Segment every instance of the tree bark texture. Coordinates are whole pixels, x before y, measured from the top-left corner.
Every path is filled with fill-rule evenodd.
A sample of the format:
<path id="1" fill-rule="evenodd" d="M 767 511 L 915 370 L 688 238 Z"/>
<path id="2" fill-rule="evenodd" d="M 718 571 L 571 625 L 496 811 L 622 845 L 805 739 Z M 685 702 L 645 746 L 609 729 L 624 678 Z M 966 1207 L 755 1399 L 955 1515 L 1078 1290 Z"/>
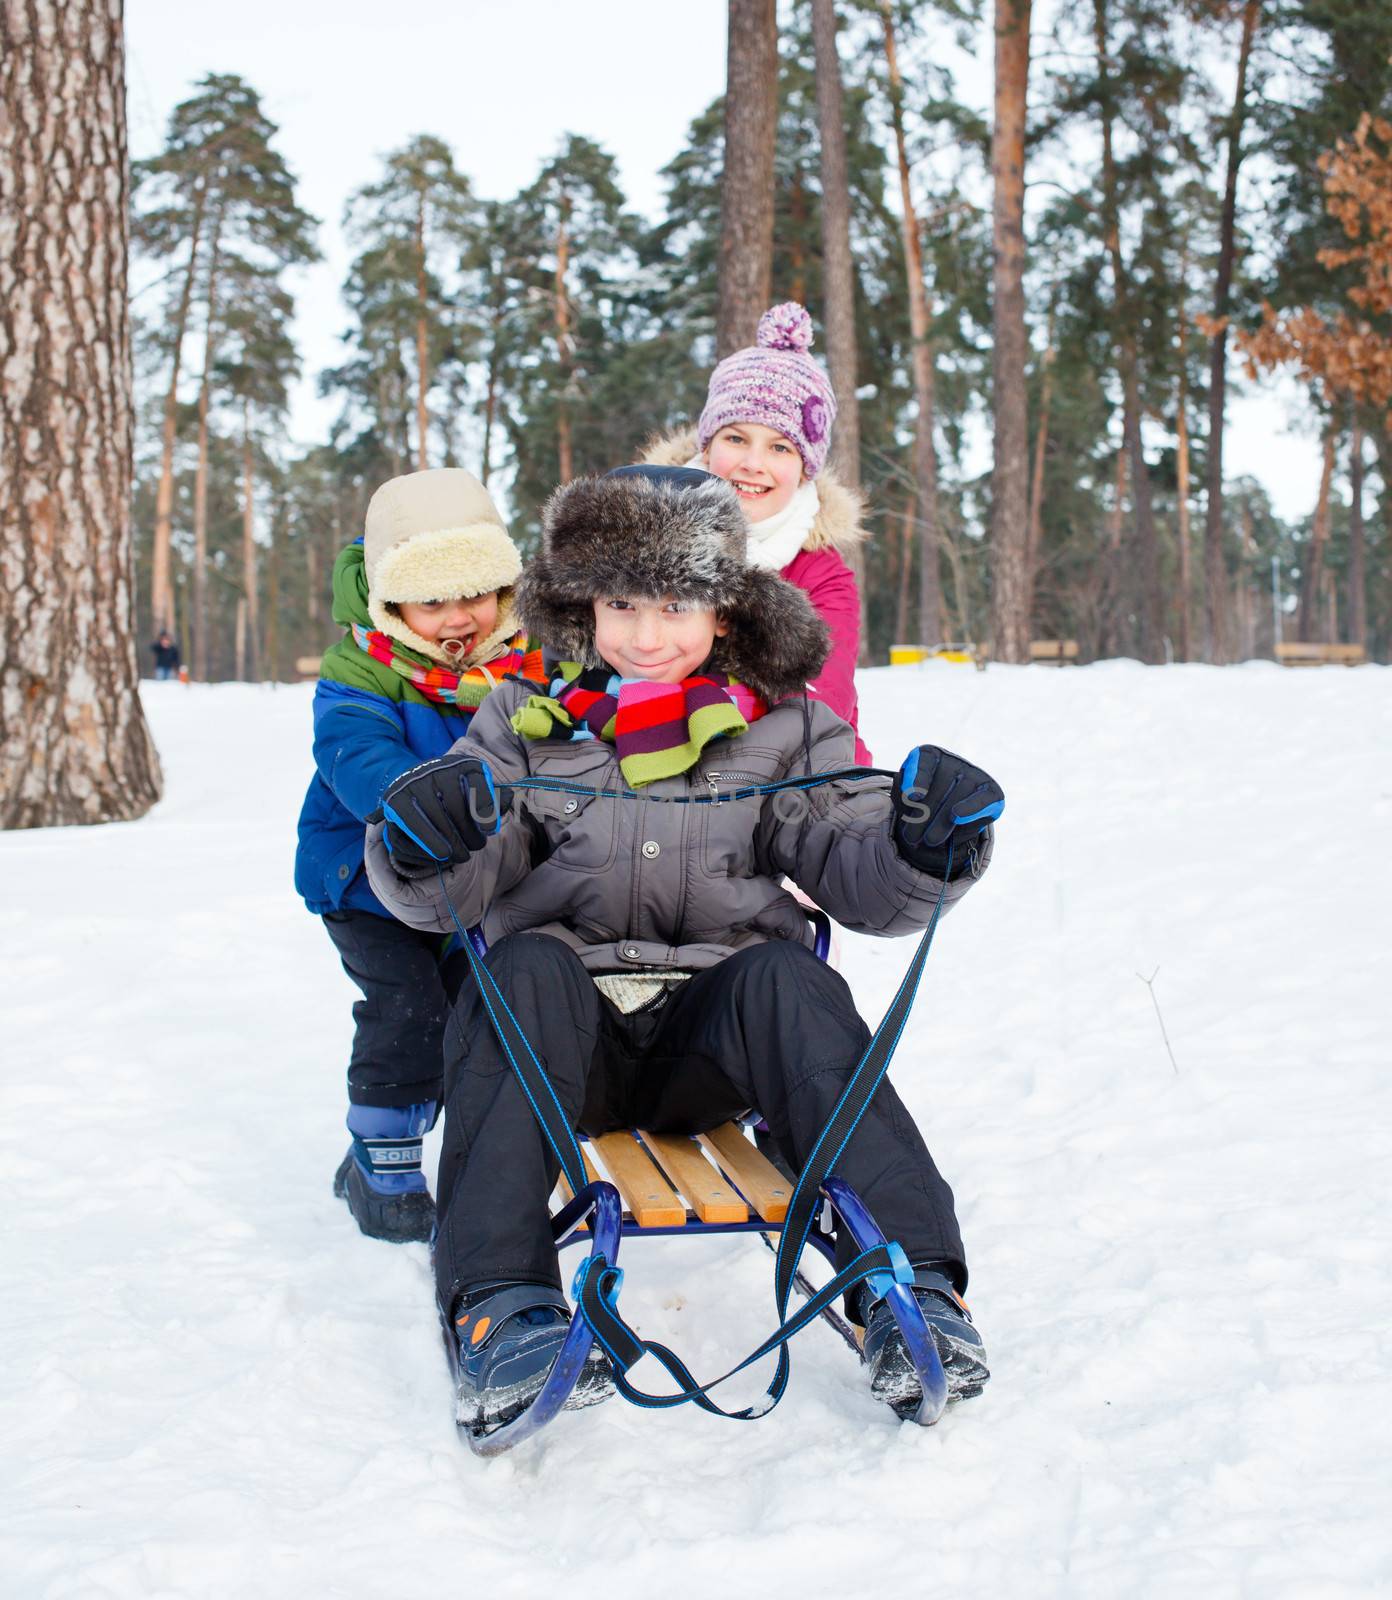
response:
<path id="1" fill-rule="evenodd" d="M 718 359 L 753 343 L 759 318 L 771 301 L 775 183 L 774 172 L 778 74 L 776 0 L 729 0 L 724 165 L 722 180 L 718 303 L 716 333 Z"/>
<path id="2" fill-rule="evenodd" d="M 1244 7 L 1236 88 L 1229 127 L 1227 170 L 1221 218 L 1213 313 L 1218 325 L 1210 347 L 1209 415 L 1204 548 L 1206 659 L 1220 664 L 1227 660 L 1226 615 L 1227 580 L 1223 551 L 1223 498 L 1222 465 L 1226 373 L 1227 320 L 1236 247 L 1235 219 L 1238 172 L 1242 156 L 1241 141 L 1245 111 L 1247 71 L 1261 0 L 1248 0 Z"/>
<path id="3" fill-rule="evenodd" d="M 991 152 L 993 188 L 993 384 L 994 440 L 991 525 L 992 620 L 993 650 L 997 659 L 1009 662 L 1028 662 L 1030 637 L 1028 554 L 1028 453 L 1026 387 L 1027 340 L 1023 278 L 1025 255 L 1024 226 L 1024 150 L 1030 46 L 1031 0 L 996 0 L 994 122 Z"/>
<path id="4" fill-rule="evenodd" d="M 132 462 L 131 357 L 126 303 L 128 188 L 121 4 L 115 0 L 0 0 L 0 349 L 0 827 L 19 828 L 129 820 L 142 815 L 161 795 L 160 765 L 140 706 L 134 642 L 130 510 Z"/>
<path id="5" fill-rule="evenodd" d="M 1367 630 L 1365 525 L 1363 512 L 1364 444 L 1362 427 L 1355 418 L 1351 431 L 1350 486 L 1351 493 L 1349 535 L 1347 590 L 1348 642 L 1367 646 Z"/>
<path id="6" fill-rule="evenodd" d="M 920 562 L 918 644 L 931 650 L 944 642 L 937 469 L 934 441 L 935 413 L 935 387 L 931 315 L 924 278 L 919 225 L 913 201 L 904 127 L 902 82 L 898 67 L 896 44 L 890 0 L 881 0 L 881 5 L 901 196 L 901 225 L 910 315 L 911 349 L 916 418 L 913 461 L 921 543 Z"/>

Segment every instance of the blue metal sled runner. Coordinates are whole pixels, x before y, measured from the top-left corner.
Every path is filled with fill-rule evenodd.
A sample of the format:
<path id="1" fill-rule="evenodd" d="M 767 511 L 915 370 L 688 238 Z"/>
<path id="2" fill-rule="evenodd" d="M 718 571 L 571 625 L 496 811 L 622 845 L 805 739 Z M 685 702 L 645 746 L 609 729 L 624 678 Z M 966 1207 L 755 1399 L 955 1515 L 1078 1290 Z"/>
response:
<path id="1" fill-rule="evenodd" d="M 484 942 L 455 921 L 499 1043 L 559 1164 L 564 1201 L 551 1222 L 558 1249 L 590 1233 L 590 1251 L 574 1277 L 575 1306 L 567 1336 L 542 1390 L 524 1412 L 489 1434 L 463 1430 L 477 1455 L 504 1454 L 551 1422 L 574 1390 L 596 1339 L 612 1364 L 615 1385 L 626 1400 L 652 1410 L 689 1403 L 735 1420 L 754 1420 L 772 1410 L 784 1394 L 790 1373 L 789 1340 L 821 1315 L 854 1345 L 854 1331 L 833 1310 L 836 1300 L 862 1282 L 889 1304 L 921 1384 L 921 1398 L 911 1420 L 926 1426 L 937 1422 L 948 1400 L 948 1383 L 937 1348 L 912 1289 L 913 1269 L 899 1243 L 887 1241 L 855 1191 L 835 1175 L 836 1164 L 888 1067 L 915 995 L 942 908 L 951 855 L 943 889 L 898 991 L 792 1186 L 733 1123 L 693 1140 L 647 1133 L 606 1135 L 592 1143 L 610 1173 L 603 1178 L 585 1153 L 531 1044 L 484 960 Z M 617 1310 L 623 1271 L 616 1265 L 622 1236 L 754 1232 L 777 1237 L 774 1290 L 779 1327 L 756 1349 L 724 1375 L 702 1385 L 669 1347 L 639 1337 Z M 776 1371 L 759 1403 L 727 1412 L 710 1397 L 711 1389 L 768 1355 L 776 1355 Z M 817 1225 L 827 1205 L 858 1254 L 817 1289 L 798 1270 L 803 1250 L 810 1243 L 836 1264 L 829 1229 Z M 812 788 L 835 779 L 885 775 L 877 768 L 854 768 L 748 786 L 738 794 Z M 635 1388 L 628 1371 L 651 1354 L 677 1383 L 676 1392 L 656 1394 Z M 575 785 L 530 777 L 511 786 L 571 792 Z M 825 957 L 830 924 L 821 912 L 815 914 L 818 953 Z M 651 803 L 718 804 L 716 797 L 649 799 Z M 787 1306 L 794 1286 L 805 1299 L 790 1317 Z M 445 1328 L 446 1348 L 456 1358 L 453 1329 Z M 614 800 L 637 798 L 631 791 L 615 791 Z"/>

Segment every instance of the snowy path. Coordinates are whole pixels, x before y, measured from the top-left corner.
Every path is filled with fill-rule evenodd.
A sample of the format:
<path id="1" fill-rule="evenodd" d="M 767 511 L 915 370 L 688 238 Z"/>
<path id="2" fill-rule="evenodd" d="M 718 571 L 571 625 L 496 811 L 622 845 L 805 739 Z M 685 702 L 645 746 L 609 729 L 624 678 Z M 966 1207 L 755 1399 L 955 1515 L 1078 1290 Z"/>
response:
<path id="1" fill-rule="evenodd" d="M 894 1075 L 958 1192 L 973 1270 L 972 1301 L 996 1371 L 988 1391 L 931 1433 L 899 1426 L 869 1398 L 845 1349 L 824 1329 L 803 1336 L 785 1404 L 757 1427 L 607 1404 L 499 1463 L 477 1463 L 455 1440 L 424 1247 L 391 1248 L 359 1237 L 328 1185 L 342 1148 L 342 1074 L 352 993 L 322 932 L 289 893 L 293 822 L 307 773 L 308 691 L 153 686 L 147 700 L 167 769 L 168 800 L 138 825 L 0 836 L 0 986 L 3 990 L 0 1588 L 8 1598 L 534 1594 L 559 1580 L 578 1596 L 877 1595 L 1172 1597 L 1367 1595 L 1392 1588 L 1392 1255 L 1387 1214 L 1392 1095 L 1388 912 L 1392 897 L 1392 672 L 1138 667 L 1122 663 L 1081 670 L 884 670 L 863 676 L 867 739 L 886 763 L 921 736 L 964 750 L 999 776 L 1009 799 L 992 875 L 942 930 Z M 708 1373 L 768 1330 L 771 1256 L 751 1241 L 630 1245 L 624 1305 Z M 887 1003 L 912 947 L 848 938 L 842 964 L 872 1022 Z M 1155 982 L 1179 1070 L 1172 1069 L 1145 983 Z"/>

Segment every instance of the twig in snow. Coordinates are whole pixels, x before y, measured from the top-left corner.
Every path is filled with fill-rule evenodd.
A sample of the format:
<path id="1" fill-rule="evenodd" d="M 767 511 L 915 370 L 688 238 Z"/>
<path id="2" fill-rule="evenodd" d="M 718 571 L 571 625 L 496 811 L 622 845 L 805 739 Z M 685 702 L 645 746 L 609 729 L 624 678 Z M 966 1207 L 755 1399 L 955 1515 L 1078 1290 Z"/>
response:
<path id="1" fill-rule="evenodd" d="M 1138 972 L 1136 976 L 1148 986 L 1155 1009 L 1165 1046 L 1173 1067 L 1175 1075 L 1179 1075 L 1179 1069 L 1168 1036 L 1160 1006 L 1154 988 L 1154 982 L 1159 970 L 1158 964 L 1148 979 Z"/>

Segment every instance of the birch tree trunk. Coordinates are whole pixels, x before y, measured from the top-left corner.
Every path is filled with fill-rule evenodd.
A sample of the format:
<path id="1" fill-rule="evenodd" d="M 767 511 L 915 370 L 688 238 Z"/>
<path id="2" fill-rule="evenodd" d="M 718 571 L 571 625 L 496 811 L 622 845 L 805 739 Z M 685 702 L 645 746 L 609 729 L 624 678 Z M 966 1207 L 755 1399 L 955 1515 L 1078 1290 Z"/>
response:
<path id="1" fill-rule="evenodd" d="M 1206 659 L 1220 664 L 1227 659 L 1226 625 L 1227 582 L 1223 552 L 1223 499 L 1222 466 L 1226 372 L 1227 320 L 1236 249 L 1235 213 L 1238 173 L 1242 155 L 1241 140 L 1245 111 L 1247 70 L 1261 0 L 1245 0 L 1235 96 L 1229 126 L 1227 170 L 1221 220 L 1213 315 L 1217 323 L 1210 350 L 1209 417 L 1206 487 L 1205 541 L 1204 546 Z"/>
<path id="2" fill-rule="evenodd" d="M 197 270 L 200 239 L 203 219 L 203 193 L 201 188 L 195 208 L 189 258 L 172 335 L 173 349 L 170 382 L 165 401 L 162 431 L 161 468 L 157 492 L 152 547 L 152 621 L 156 632 L 173 627 L 173 598 L 170 574 L 174 477 L 174 456 L 177 438 L 177 403 L 183 341 L 187 328 Z"/>
<path id="3" fill-rule="evenodd" d="M 824 328 L 829 369 L 838 411 L 828 460 L 842 483 L 854 489 L 860 485 L 860 437 L 858 403 L 854 275 L 850 238 L 850 206 L 843 91 L 837 42 L 837 21 L 833 0 L 814 0 L 812 11 L 821 156 Z M 855 547 L 850 563 L 856 579 L 860 611 L 858 659 L 868 665 L 866 570 L 862 546 Z"/>
<path id="4" fill-rule="evenodd" d="M 1030 637 L 1027 508 L 1028 458 L 1026 391 L 1027 340 L 1024 291 L 1024 149 L 1030 46 L 1031 0 L 995 0 L 995 102 L 991 157 L 993 186 L 993 387 L 994 443 L 991 523 L 992 623 L 995 658 L 1009 662 L 1028 662 Z"/>
<path id="5" fill-rule="evenodd" d="M 0 253 L 0 597 L 0 827 L 19 828 L 129 820 L 141 816 L 161 795 L 161 771 L 138 698 L 134 641 L 130 509 L 132 462 L 131 360 L 126 300 L 128 201 L 123 39 L 120 0 L 4 0 L 0 5 L 0 170 L 5 176 L 4 249 Z"/>
<path id="6" fill-rule="evenodd" d="M 943 642 L 943 601 L 941 583 L 937 467 L 934 443 L 935 405 L 931 318 L 923 272 L 919 226 L 912 195 L 904 129 L 902 82 L 899 72 L 890 0 L 881 0 L 881 5 L 901 196 L 901 223 L 909 304 L 915 410 L 914 471 L 921 543 L 920 564 L 918 644 L 933 649 Z"/>
<path id="7" fill-rule="evenodd" d="M 716 338 L 718 359 L 754 342 L 758 319 L 771 300 L 774 212 L 774 168 L 778 73 L 776 0 L 728 0 L 728 39 L 724 166 L 722 179 Z"/>

